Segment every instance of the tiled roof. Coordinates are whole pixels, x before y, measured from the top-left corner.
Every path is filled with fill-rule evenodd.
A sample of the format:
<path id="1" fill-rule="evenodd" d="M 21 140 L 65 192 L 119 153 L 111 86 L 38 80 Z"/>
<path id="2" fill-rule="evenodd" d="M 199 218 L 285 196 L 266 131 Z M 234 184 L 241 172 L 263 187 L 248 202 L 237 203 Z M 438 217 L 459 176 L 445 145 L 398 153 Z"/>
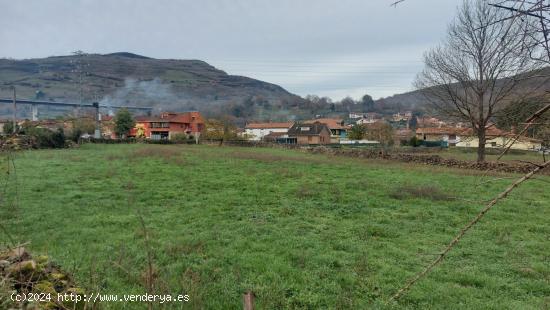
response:
<path id="1" fill-rule="evenodd" d="M 331 129 L 347 129 L 342 119 L 324 118 L 318 118 L 320 119 L 310 120 L 304 121 L 304 123 L 309 124 L 316 123 L 314 122 L 319 122 L 325 124 Z"/>
<path id="2" fill-rule="evenodd" d="M 245 128 L 248 129 L 262 129 L 283 128 L 290 128 L 295 124 L 292 122 L 270 122 L 266 123 L 251 123 L 246 125 Z"/>
<path id="3" fill-rule="evenodd" d="M 194 112 L 175 113 L 167 112 L 161 113 L 161 117 L 163 120 L 167 120 L 171 122 L 178 123 L 186 123 L 199 122 L 203 122 L 202 116 L 199 112 L 193 111 Z"/>
<path id="4" fill-rule="evenodd" d="M 292 126 L 293 127 L 289 129 L 288 134 L 289 136 L 304 135 L 318 135 L 325 129 L 330 133 L 328 126 L 324 123 L 318 122 L 316 122 L 311 124 L 303 123 L 297 123 Z"/>
<path id="5" fill-rule="evenodd" d="M 511 133 L 499 129 L 495 127 L 490 127 L 486 129 L 486 136 L 492 137 L 493 136 L 506 136 L 511 135 Z M 472 128 L 463 128 L 461 132 L 458 134 L 471 136 L 476 134 Z"/>

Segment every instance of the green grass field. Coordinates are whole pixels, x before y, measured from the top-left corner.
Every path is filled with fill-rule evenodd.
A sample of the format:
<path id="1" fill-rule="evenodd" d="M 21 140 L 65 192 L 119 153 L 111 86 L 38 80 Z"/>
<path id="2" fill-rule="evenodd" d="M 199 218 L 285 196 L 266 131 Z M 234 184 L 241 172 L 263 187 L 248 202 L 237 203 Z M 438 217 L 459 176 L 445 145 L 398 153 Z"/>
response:
<path id="1" fill-rule="evenodd" d="M 316 309 L 323 308 L 360 309 L 375 308 L 420 309 L 547 309 L 550 305 L 550 177 L 540 177 L 522 186 L 486 216 L 451 253 L 447 259 L 397 303 L 384 304 L 408 278 L 425 267 L 465 224 L 494 196 L 509 184 L 513 175 L 497 175 L 501 179 L 490 182 L 474 171 L 306 154 L 290 150 L 193 146 L 137 145 L 85 145 L 78 149 L 29 151 L 16 154 L 17 184 L 13 173 L 6 175 L 0 215 L 1 222 L 19 242 L 30 242 L 29 247 L 34 254 L 46 254 L 74 275 L 78 282 L 90 292 L 117 294 L 143 294 L 147 252 L 138 214 L 142 216 L 150 236 L 156 277 L 156 293 L 189 293 L 190 301 L 186 304 L 164 304 L 166 308 L 239 309 L 243 291 L 252 290 L 256 295 L 258 309 Z M 145 304 L 102 303 L 103 309 L 145 309 Z M 8 237 L 0 232 L 0 243 L 8 244 Z M 0 167 L 6 171 L 7 159 L 3 157 Z"/>

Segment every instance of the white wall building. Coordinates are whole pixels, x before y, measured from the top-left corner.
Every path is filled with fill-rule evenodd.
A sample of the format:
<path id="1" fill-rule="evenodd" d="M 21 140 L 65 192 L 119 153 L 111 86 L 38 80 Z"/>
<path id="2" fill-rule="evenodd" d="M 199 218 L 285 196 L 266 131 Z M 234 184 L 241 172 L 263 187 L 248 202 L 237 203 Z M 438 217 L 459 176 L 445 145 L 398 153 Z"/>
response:
<path id="1" fill-rule="evenodd" d="M 356 112 L 350 112 L 348 118 L 352 119 L 356 119 L 363 118 L 365 114 L 366 113 Z"/>
<path id="2" fill-rule="evenodd" d="M 245 126 L 245 134 L 248 138 L 248 140 L 259 141 L 269 134 L 273 132 L 278 133 L 287 133 L 288 131 L 294 124 L 293 122 L 274 123 L 268 122 L 270 123 L 250 123 Z"/>

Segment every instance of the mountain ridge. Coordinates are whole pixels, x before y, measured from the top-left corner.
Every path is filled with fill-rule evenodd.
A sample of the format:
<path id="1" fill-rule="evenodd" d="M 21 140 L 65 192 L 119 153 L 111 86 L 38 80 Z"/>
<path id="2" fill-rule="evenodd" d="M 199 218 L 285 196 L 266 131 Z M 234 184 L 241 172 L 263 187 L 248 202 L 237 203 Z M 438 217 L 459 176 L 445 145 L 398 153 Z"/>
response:
<path id="1" fill-rule="evenodd" d="M 212 115 L 233 115 L 238 118 L 262 117 L 262 113 L 270 118 L 283 118 L 293 113 L 300 113 L 299 109 L 295 109 L 304 99 L 287 91 L 278 85 L 243 76 L 229 74 L 201 60 L 191 59 L 156 59 L 128 52 L 118 52 L 107 54 L 89 54 L 15 60 L 11 59 L 0 59 L 0 97 L 11 97 L 10 86 L 16 86 L 19 98 L 49 100 L 73 102 L 77 101 L 88 102 L 99 101 L 104 104 L 123 105 L 152 106 L 157 110 L 168 110 L 179 111 L 193 109 Z"/>

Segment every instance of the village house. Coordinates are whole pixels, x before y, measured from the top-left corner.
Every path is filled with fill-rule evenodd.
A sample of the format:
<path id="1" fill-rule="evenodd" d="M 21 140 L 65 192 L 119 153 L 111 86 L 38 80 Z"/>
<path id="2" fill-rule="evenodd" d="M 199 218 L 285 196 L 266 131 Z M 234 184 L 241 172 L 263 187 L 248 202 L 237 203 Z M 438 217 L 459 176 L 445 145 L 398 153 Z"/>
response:
<path id="1" fill-rule="evenodd" d="M 394 122 L 405 121 L 407 121 L 412 118 L 412 111 L 408 111 L 403 113 L 399 112 L 393 115 L 392 118 Z"/>
<path id="2" fill-rule="evenodd" d="M 494 127 L 492 127 L 487 129 L 486 137 L 487 135 L 486 148 L 501 148 L 506 147 L 511 144 L 517 135 L 516 133 L 503 131 Z M 511 149 L 524 150 L 537 151 L 542 149 L 542 140 L 532 138 L 525 136 L 520 136 L 517 141 L 515 141 L 511 147 Z M 474 131 L 470 127 L 462 131 L 459 136 L 459 140 L 456 145 L 458 147 L 472 147 L 477 148 L 479 145 L 479 140 Z"/>
<path id="3" fill-rule="evenodd" d="M 349 119 L 359 119 L 364 117 L 365 115 L 365 113 L 359 112 L 350 112 L 348 116 Z"/>
<path id="4" fill-rule="evenodd" d="M 340 143 L 341 140 L 346 139 L 347 135 L 348 126 L 345 125 L 343 120 L 341 119 L 323 118 L 319 118 L 319 119 L 304 121 L 303 124 L 312 124 L 318 122 L 326 125 L 329 129 L 331 133 L 330 143 L 336 144 Z"/>
<path id="5" fill-rule="evenodd" d="M 269 122 L 267 123 L 250 123 L 245 126 L 245 135 L 249 140 L 256 141 L 260 141 L 264 139 L 264 137 L 272 133 L 281 133 L 286 134 L 289 130 L 294 124 L 293 122 Z"/>
<path id="6" fill-rule="evenodd" d="M 163 112 L 157 117 L 146 116 L 136 117 L 136 125 L 129 133 L 128 137 L 144 138 L 156 140 L 173 139 L 176 135 L 181 135 L 198 139 L 203 131 L 205 127 L 203 118 L 199 112 L 194 111 L 192 112 L 177 113 L 167 112 Z"/>
<path id="7" fill-rule="evenodd" d="M 443 127 L 448 127 L 447 123 L 437 118 L 433 117 L 418 117 L 417 120 L 417 127 L 420 128 Z"/>
<path id="8" fill-rule="evenodd" d="M 369 124 L 375 123 L 381 120 L 381 116 L 379 114 L 375 113 L 365 113 L 362 118 L 356 121 L 356 124 L 360 125 Z"/>
<path id="9" fill-rule="evenodd" d="M 412 130 L 408 129 L 397 129 L 394 134 L 395 140 L 395 144 L 397 145 L 404 144 L 408 144 L 411 138 L 415 136 L 415 134 Z"/>
<path id="10" fill-rule="evenodd" d="M 329 128 L 326 124 L 319 122 L 315 122 L 313 123 L 296 123 L 289 129 L 288 133 L 288 137 L 289 143 L 294 144 L 306 145 L 331 144 L 331 132 Z"/>
<path id="11" fill-rule="evenodd" d="M 459 134 L 464 130 L 460 128 L 448 127 L 427 127 L 425 128 L 416 128 L 416 137 L 418 140 L 432 142 L 443 142 L 444 146 L 455 146 L 458 141 Z"/>
<path id="12" fill-rule="evenodd" d="M 417 128 L 416 133 L 417 139 L 422 141 L 437 142 L 442 142 L 442 146 L 459 147 L 468 147 L 477 148 L 479 145 L 479 140 L 476 134 L 472 128 L 440 127 L 431 127 L 427 128 Z M 493 126 L 487 129 L 486 134 L 487 139 L 486 144 L 486 148 L 502 148 L 509 145 L 516 136 L 516 134 L 501 130 Z M 511 149 L 526 150 L 540 150 L 542 147 L 542 141 L 524 136 L 520 136 L 518 140 L 512 145 Z"/>

